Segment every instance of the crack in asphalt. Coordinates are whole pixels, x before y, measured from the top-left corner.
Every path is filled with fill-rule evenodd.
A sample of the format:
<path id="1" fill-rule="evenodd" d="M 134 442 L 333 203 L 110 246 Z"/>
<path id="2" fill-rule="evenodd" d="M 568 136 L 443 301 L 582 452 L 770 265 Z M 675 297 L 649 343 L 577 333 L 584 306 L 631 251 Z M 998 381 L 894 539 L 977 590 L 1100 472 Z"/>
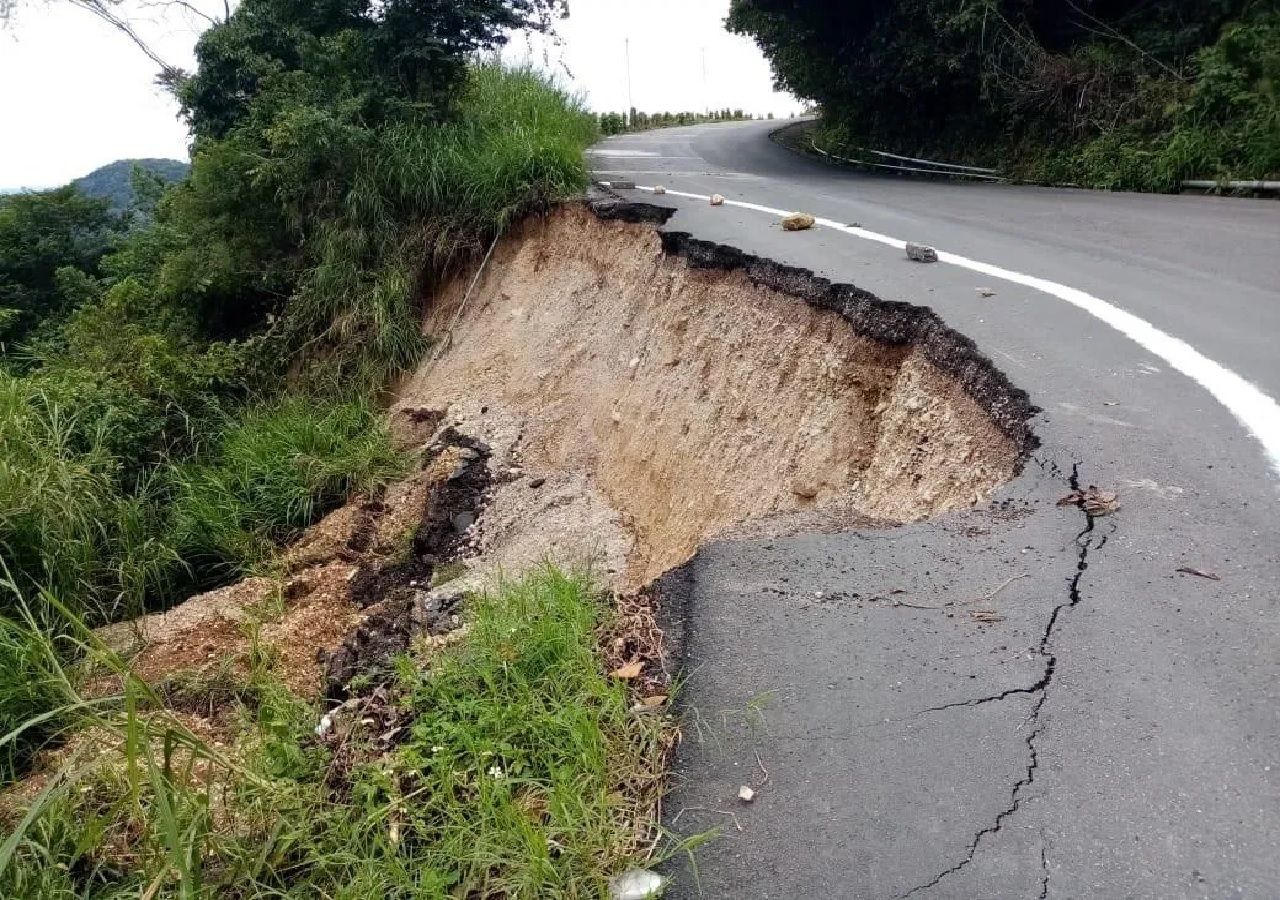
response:
<path id="1" fill-rule="evenodd" d="M 1038 693 L 1047 687 L 1049 675 L 1046 667 L 1046 673 L 1039 681 L 1028 687 L 1022 687 L 1007 689 L 997 694 L 961 701 L 956 701 L 941 705 L 926 708 L 916 715 L 947 710 L 956 708 L 971 707 L 1004 700 L 1015 695 L 1025 695 Z"/>
<path id="2" fill-rule="evenodd" d="M 1047 900 L 1049 888 L 1049 879 L 1047 838 L 1042 827 L 1041 834 L 1040 859 L 1042 876 L 1040 892 L 1038 896 L 1038 900 Z"/>
<path id="3" fill-rule="evenodd" d="M 903 900 L 933 887 L 970 864 L 984 838 L 999 831 L 1006 820 L 1020 809 L 1023 790 L 1034 782 L 1038 761 L 1037 740 L 1043 731 L 1039 718 L 1055 674 L 1058 658 L 1050 649 L 1054 633 L 1062 614 L 1081 603 L 1080 583 L 1089 564 L 1089 554 L 1104 547 L 1110 535 L 1102 535 L 1095 544 L 1094 533 L 1098 517 L 1082 509 L 1086 521 L 1084 529 L 1074 537 L 1078 552 L 1076 573 L 1070 581 L 1067 600 L 1055 606 L 1050 615 L 1037 649 L 1046 660 L 1044 674 L 1036 683 L 1028 687 L 1011 689 L 986 697 L 943 705 L 933 710 L 979 705 L 998 701 L 1017 694 L 1038 695 L 1026 721 L 1032 725 L 1026 739 L 1028 762 L 1025 773 L 1012 787 L 1009 806 L 1000 811 L 992 823 L 978 831 L 970 842 L 965 857 L 930 880 L 900 895 L 897 900 Z M 1040 898 L 1046 898 L 1048 889 L 1047 856 L 1042 842 L 1041 859 L 1043 873 Z M 1068 481 L 1072 491 L 1080 491 L 1079 464 L 1074 463 Z M 1051 463 L 1057 475 L 1057 466 Z"/>

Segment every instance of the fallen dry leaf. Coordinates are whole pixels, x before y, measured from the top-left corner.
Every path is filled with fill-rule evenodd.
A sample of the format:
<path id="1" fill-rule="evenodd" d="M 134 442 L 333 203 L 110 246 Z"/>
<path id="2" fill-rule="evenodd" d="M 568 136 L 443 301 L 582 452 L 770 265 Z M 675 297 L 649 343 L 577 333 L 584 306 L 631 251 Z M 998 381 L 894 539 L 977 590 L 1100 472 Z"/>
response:
<path id="1" fill-rule="evenodd" d="M 1185 566 L 1176 569 L 1176 572 L 1190 575 L 1215 581 L 1219 581 L 1222 579 L 1217 574 L 1205 571 L 1193 567 Z"/>
<path id="2" fill-rule="evenodd" d="M 640 699 L 640 704 L 646 708 L 656 708 L 662 706 L 668 699 L 666 695 L 654 695 Z"/>
<path id="3" fill-rule="evenodd" d="M 644 667 L 644 660 L 636 660 L 621 667 L 615 670 L 611 673 L 611 677 L 624 680 L 636 679 L 641 674 Z"/>
<path id="4" fill-rule="evenodd" d="M 1103 490 L 1090 484 L 1086 489 L 1073 491 L 1058 501 L 1058 506 L 1077 505 L 1090 515 L 1101 516 L 1109 515 L 1119 509 L 1118 496 L 1116 492 Z"/>

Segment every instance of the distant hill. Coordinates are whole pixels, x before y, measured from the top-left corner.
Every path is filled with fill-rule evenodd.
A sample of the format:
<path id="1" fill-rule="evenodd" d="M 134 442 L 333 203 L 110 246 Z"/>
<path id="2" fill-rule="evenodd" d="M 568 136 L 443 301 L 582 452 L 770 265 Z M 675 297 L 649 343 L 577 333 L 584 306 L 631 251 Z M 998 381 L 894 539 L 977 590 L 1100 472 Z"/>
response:
<path id="1" fill-rule="evenodd" d="M 189 163 L 170 159 L 122 159 L 104 166 L 73 182 L 82 192 L 91 196 L 110 199 L 113 210 L 118 212 L 127 209 L 133 201 L 132 172 L 135 165 L 158 175 L 167 182 L 178 181 L 185 177 L 189 170 Z"/>

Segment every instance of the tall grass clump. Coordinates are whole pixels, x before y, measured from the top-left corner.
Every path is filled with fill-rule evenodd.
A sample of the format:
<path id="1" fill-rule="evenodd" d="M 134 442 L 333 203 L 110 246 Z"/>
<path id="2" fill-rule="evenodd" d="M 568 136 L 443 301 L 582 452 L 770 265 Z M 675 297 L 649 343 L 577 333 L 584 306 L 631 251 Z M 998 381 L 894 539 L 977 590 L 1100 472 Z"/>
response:
<path id="1" fill-rule="evenodd" d="M 0 373 L 0 420 L 5 438 L 0 448 L 0 557 L 19 593 L 0 599 L 0 612 L 12 613 L 19 597 L 38 599 L 41 587 L 65 598 L 75 613 L 91 621 L 104 621 L 139 610 L 146 593 L 163 569 L 175 561 L 171 551 L 158 540 L 145 484 L 132 494 L 125 494 L 119 479 L 121 461 L 109 450 L 116 424 L 104 418 L 87 430 L 79 428 L 75 411 L 61 407 L 23 380 Z"/>
<path id="2" fill-rule="evenodd" d="M 64 724 L 58 712 L 67 697 L 51 639 L 41 627 L 15 612 L 14 616 L 0 615 L 0 786 L 6 785 L 26 767 L 34 753 L 52 733 Z M 0 585 L 0 590 L 12 590 L 11 585 Z"/>
<path id="3" fill-rule="evenodd" d="M 171 466 L 165 474 L 172 496 L 171 537 L 183 560 L 194 570 L 199 584 L 206 585 L 243 573 L 268 557 L 277 547 L 354 493 L 373 489 L 403 471 L 404 458 L 394 449 L 386 422 L 372 403 L 363 398 L 319 402 L 307 396 L 287 396 L 250 408 L 232 422 L 208 450 L 192 461 Z"/>
<path id="4" fill-rule="evenodd" d="M 42 591 L 62 598 L 73 614 L 94 625 L 169 605 L 186 592 L 219 584 L 263 561 L 281 544 L 354 493 L 375 488 L 403 470 L 404 463 L 377 408 L 368 399 L 323 400 L 293 395 L 250 405 L 225 420 L 193 458 L 163 463 L 137 479 L 121 481 L 122 462 L 108 450 L 110 422 L 105 419 L 87 433 L 77 427 L 76 418 L 20 379 L 0 374 L 0 419 L 5 425 L 5 440 L 0 449 L 0 556 L 19 592 L 0 599 L 0 612 L 12 613 L 18 599 L 28 599 L 39 613 Z"/>
<path id="5" fill-rule="evenodd" d="M 363 398 L 323 402 L 292 396 L 245 407 L 195 458 L 162 464 L 136 481 L 121 481 L 122 463 L 106 449 L 108 421 L 85 433 L 72 417 L 21 380 L 0 374 L 0 420 L 6 428 L 0 450 L 0 725 L 0 737 L 55 707 L 64 684 L 51 674 L 78 661 L 78 645 L 61 641 L 71 624 L 72 631 L 167 607 L 192 592 L 221 584 L 263 562 L 284 542 L 355 492 L 374 489 L 404 469 L 378 408 Z M 58 722 L 48 718 L 0 748 L 0 785 L 19 772 Z"/>
<path id="6" fill-rule="evenodd" d="M 453 116 L 442 123 L 409 118 L 376 130 L 352 128 L 337 132 L 346 162 L 333 166 L 331 122 L 320 128 L 309 119 L 295 124 L 289 147 L 330 159 L 329 185 L 318 195 L 313 183 L 290 214 L 306 229 L 305 217 L 314 223 L 314 262 L 300 280 L 294 312 L 305 335 L 322 334 L 320 342 L 330 350 L 321 356 L 326 374 L 360 372 L 375 383 L 413 362 L 422 347 L 418 311 L 424 293 L 454 267 L 481 255 L 487 242 L 523 214 L 544 209 L 584 188 L 588 175 L 583 152 L 597 137 L 595 121 L 580 102 L 538 72 L 487 63 L 469 69 Z"/>

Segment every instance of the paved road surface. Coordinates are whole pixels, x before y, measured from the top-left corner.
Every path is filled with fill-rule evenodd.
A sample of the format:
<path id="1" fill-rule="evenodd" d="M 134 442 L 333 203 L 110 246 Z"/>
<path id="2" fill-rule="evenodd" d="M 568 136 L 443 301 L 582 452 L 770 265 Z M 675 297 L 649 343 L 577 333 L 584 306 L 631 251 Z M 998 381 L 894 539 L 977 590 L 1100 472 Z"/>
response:
<path id="1" fill-rule="evenodd" d="M 1209 390 L 1130 337 L 1056 296 L 954 264 L 910 264 L 899 249 L 829 228 L 785 234 L 767 212 L 678 196 L 622 192 L 679 208 L 667 227 L 809 269 L 888 298 L 931 306 L 954 328 L 970 336 L 1044 411 L 1034 423 L 1043 448 L 990 508 L 891 531 L 710 544 L 687 569 L 688 730 L 666 819 L 680 833 L 719 827 L 722 835 L 698 854 L 698 875 L 676 863 L 676 897 L 745 898 L 1280 898 L 1280 479 L 1263 444 L 1223 403 L 1237 403 L 1259 434 L 1280 427 L 1270 413 L 1280 392 L 1280 202 L 1132 195 L 909 180 L 857 174 L 795 155 L 768 140 L 766 122 L 664 130 L 606 140 L 592 154 L 597 176 L 813 214 L 1087 292 L 1171 336 L 1255 386 L 1260 402 L 1241 406 L 1236 381 Z M 1009 582 L 994 602 L 1006 620 L 994 626 L 885 602 L 898 589 L 920 598 L 973 598 Z M 1117 489 L 1124 508 L 1094 521 L 1055 503 L 1074 483 Z M 1177 573 L 1181 565 L 1212 571 L 1220 582 Z M 741 783 L 759 786 L 753 804 L 735 800 Z"/>

